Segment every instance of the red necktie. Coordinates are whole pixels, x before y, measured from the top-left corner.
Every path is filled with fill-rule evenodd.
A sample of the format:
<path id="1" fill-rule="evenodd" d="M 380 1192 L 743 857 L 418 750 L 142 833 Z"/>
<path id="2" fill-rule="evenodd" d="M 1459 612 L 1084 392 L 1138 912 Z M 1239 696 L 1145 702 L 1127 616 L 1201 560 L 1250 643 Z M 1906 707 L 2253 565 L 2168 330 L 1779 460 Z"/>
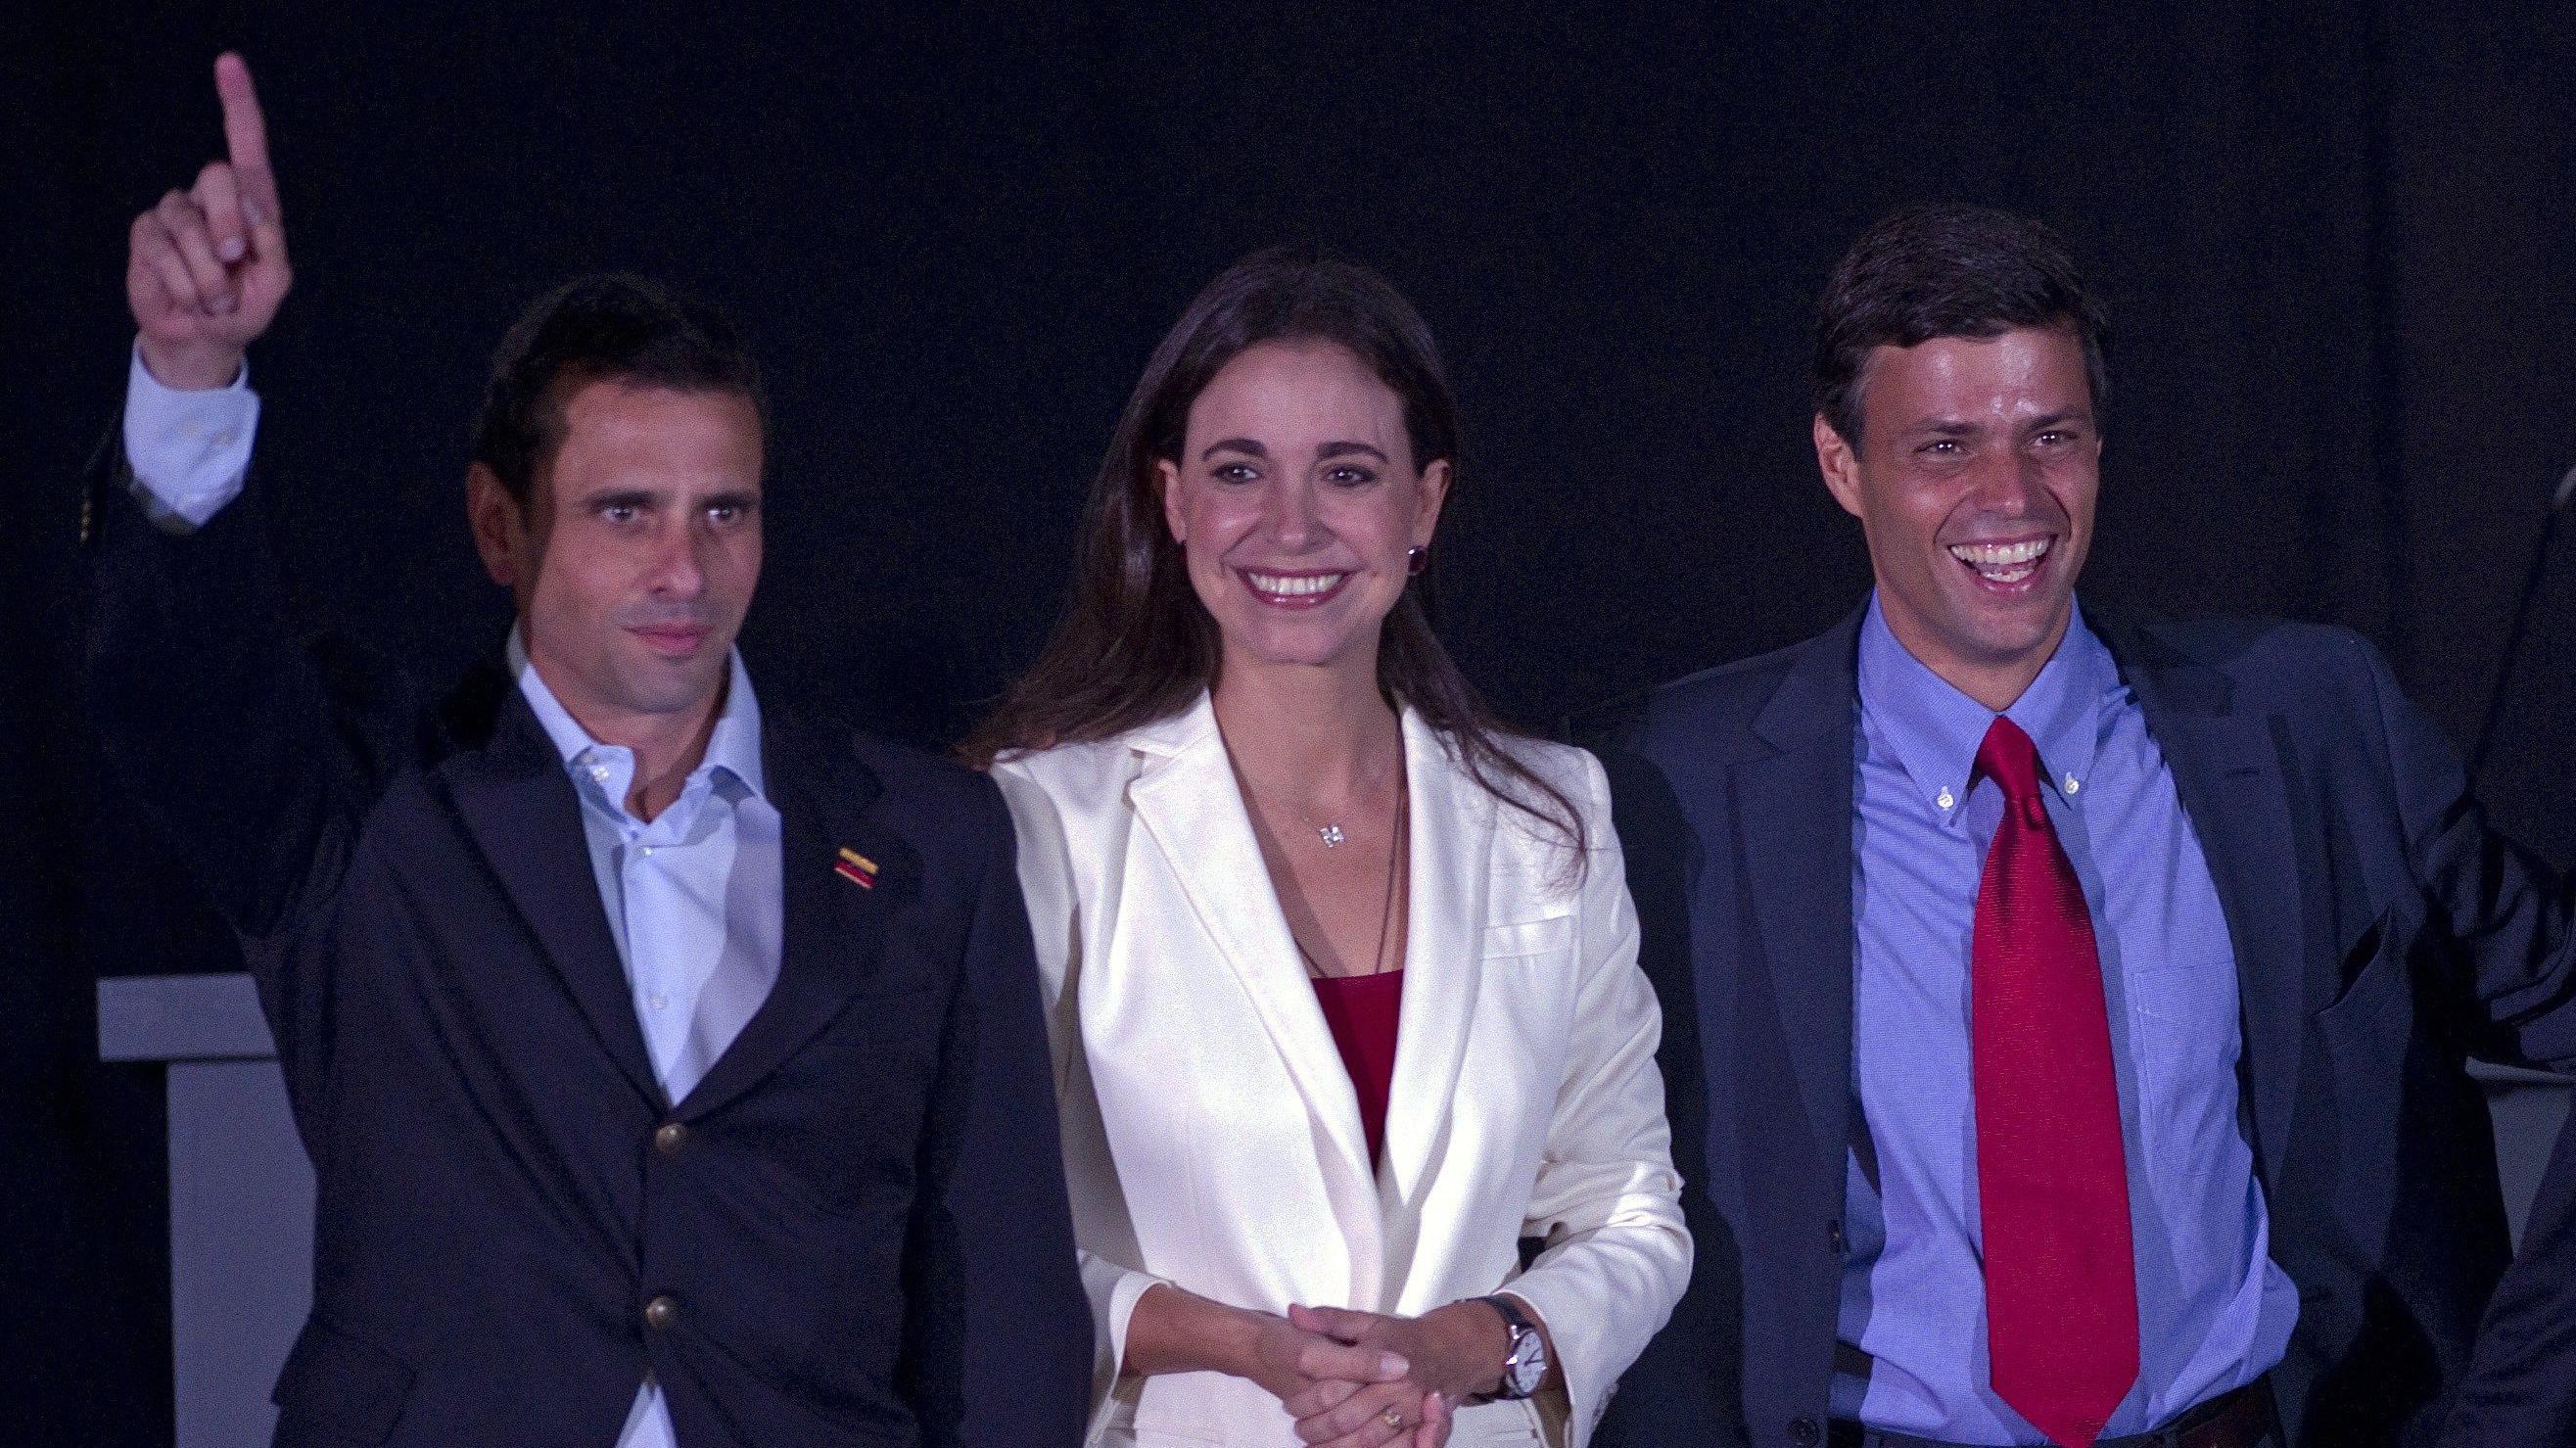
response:
<path id="1" fill-rule="evenodd" d="M 2000 1398 L 2060 1445 L 2089 1448 L 2139 1374 L 2138 1313 L 2124 1148 L 2099 955 L 2082 888 L 2050 824 L 2040 792 L 2034 744 L 2019 727 L 1998 716 L 1979 748 L 1975 769 L 2002 789 L 2006 806 L 1984 865 L 1974 916 L 1971 1001 L 1974 1108 L 1992 1385 Z"/>

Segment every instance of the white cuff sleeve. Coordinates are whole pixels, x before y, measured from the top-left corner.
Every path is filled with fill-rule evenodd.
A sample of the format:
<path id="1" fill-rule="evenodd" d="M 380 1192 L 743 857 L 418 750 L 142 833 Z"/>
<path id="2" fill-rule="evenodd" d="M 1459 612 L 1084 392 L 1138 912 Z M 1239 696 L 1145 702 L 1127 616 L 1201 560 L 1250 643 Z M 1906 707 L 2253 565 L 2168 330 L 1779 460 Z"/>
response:
<path id="1" fill-rule="evenodd" d="M 149 505 L 192 526 L 201 526 L 238 495 L 244 485 L 259 414 L 259 399 L 247 384 L 247 363 L 227 387 L 208 390 L 177 390 L 158 381 L 144 363 L 137 348 L 132 355 L 123 424 L 123 442 L 128 462 Z"/>

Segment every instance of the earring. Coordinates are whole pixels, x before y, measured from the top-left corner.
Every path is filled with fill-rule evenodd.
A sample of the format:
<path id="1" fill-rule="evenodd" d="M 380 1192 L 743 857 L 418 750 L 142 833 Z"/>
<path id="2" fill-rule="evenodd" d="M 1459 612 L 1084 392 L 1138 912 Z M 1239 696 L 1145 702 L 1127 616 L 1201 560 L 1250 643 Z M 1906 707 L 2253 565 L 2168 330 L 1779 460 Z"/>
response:
<path id="1" fill-rule="evenodd" d="M 1427 567 L 1427 548 L 1420 545 L 1409 546 L 1406 552 L 1408 577 L 1420 576 Z"/>

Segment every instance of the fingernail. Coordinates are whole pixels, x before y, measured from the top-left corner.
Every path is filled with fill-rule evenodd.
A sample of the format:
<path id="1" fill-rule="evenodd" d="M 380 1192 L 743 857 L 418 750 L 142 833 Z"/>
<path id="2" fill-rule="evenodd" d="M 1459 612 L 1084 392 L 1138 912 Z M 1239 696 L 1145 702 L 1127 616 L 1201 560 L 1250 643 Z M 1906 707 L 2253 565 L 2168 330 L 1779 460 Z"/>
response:
<path id="1" fill-rule="evenodd" d="M 218 295 L 211 300 L 211 310 L 219 315 L 232 313 L 236 309 L 237 303 L 235 298 L 229 295 Z"/>
<path id="2" fill-rule="evenodd" d="M 247 250 L 243 239 L 236 237 L 228 237 L 218 243 L 217 254 L 224 261 L 231 262 L 240 260 Z"/>
<path id="3" fill-rule="evenodd" d="M 1400 1378 L 1408 1372 L 1409 1365 L 1406 1359 L 1394 1353 L 1381 1353 L 1380 1370 L 1382 1374 L 1390 1378 Z"/>

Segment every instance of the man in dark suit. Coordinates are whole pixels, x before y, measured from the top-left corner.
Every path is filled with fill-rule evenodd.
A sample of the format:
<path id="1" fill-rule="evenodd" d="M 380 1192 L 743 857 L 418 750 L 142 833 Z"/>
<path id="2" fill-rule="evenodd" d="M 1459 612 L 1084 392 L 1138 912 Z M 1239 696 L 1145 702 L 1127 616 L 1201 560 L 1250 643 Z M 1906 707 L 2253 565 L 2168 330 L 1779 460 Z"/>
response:
<path id="1" fill-rule="evenodd" d="M 2102 317 L 2059 243 L 2037 224 L 1974 207 L 1929 207 L 1894 215 L 1858 240 L 1827 285 L 1817 350 L 1814 440 L 1827 487 L 1862 524 L 1877 586 L 1863 608 L 1817 640 L 1658 688 L 1617 725 L 1609 760 L 1650 969 L 1668 1015 L 1662 1056 L 1699 1264 L 1686 1302 L 1622 1384 L 1601 1444 L 2361 1446 L 2433 1440 L 2507 1250 L 2488 1123 L 2463 1053 L 2560 1068 L 2576 1061 L 2576 937 L 2566 885 L 2487 829 L 2452 751 L 2358 637 L 2280 622 L 2138 624 L 2078 606 L 2073 591 L 2093 529 L 2104 386 Z M 2565 1441 L 2566 1425 L 2525 1419 L 2517 1443 Z"/>
<path id="2" fill-rule="evenodd" d="M 277 1384 L 280 1444 L 737 1446 L 1075 1443 L 1089 1393 L 1088 1329 L 1062 1186 L 1043 1028 L 1006 812 L 987 781 L 924 755 L 765 709 L 732 645 L 761 569 L 765 415 L 754 361 L 724 317 L 634 278 L 585 278 L 537 302 L 499 348 L 467 486 L 476 549 L 520 609 L 504 658 L 437 699 L 344 645 L 291 646 L 257 522 L 236 506 L 257 416 L 241 360 L 288 291 L 285 234 L 250 76 L 233 56 L 217 62 L 231 156 L 135 220 L 127 286 L 139 331 L 122 437 L 93 480 L 92 706 L 112 764 L 184 846 L 259 981 L 318 1188 L 314 1308 Z"/>

